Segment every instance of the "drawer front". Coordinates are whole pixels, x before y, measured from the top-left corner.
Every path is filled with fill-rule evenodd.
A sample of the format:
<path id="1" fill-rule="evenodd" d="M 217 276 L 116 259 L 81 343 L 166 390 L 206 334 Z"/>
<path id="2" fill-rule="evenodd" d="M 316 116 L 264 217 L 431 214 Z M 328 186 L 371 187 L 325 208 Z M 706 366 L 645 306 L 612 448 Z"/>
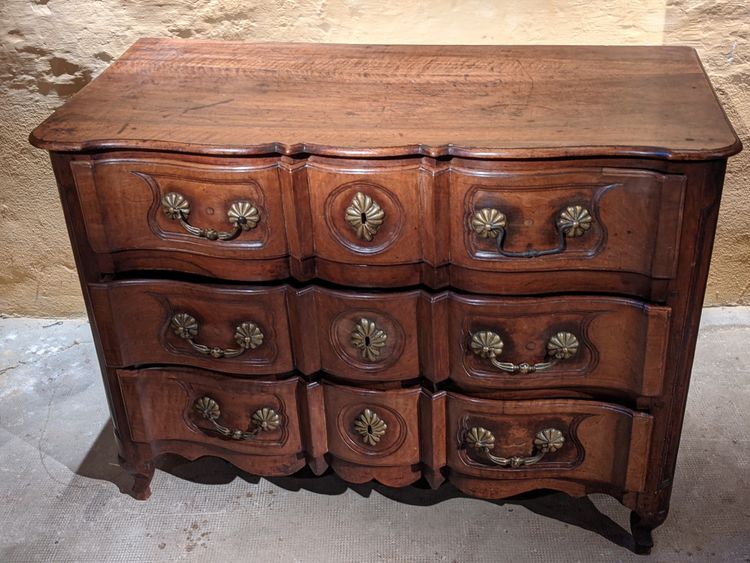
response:
<path id="1" fill-rule="evenodd" d="M 624 491 L 643 491 L 653 421 L 653 417 L 613 404 L 588 401 L 560 400 L 505 401 L 483 400 L 450 393 L 447 400 L 447 464 L 452 472 L 482 479 L 561 479 L 612 486 Z"/>
<path id="2" fill-rule="evenodd" d="M 631 397 L 658 396 L 662 393 L 670 309 L 624 298 L 589 296 L 506 299 L 445 293 L 431 295 L 424 292 L 366 293 L 339 291 L 312 286 L 299 290 L 287 286 L 265 287 L 203 285 L 172 281 L 134 280 L 89 285 L 107 364 L 116 367 L 163 364 L 182 364 L 242 375 L 279 375 L 297 370 L 308 376 L 322 371 L 342 380 L 376 383 L 417 380 L 421 375 L 436 382 L 451 378 L 460 388 L 472 391 L 502 391 L 535 395 L 542 392 L 602 394 Z"/>
<path id="3" fill-rule="evenodd" d="M 182 368 L 170 370 L 151 368 L 140 370 L 118 370 L 117 374 L 126 409 L 129 430 L 133 441 L 152 444 L 157 451 L 172 451 L 169 445 L 160 442 L 189 442 L 204 455 L 211 453 L 212 448 L 262 456 L 297 456 L 303 449 L 301 414 L 298 405 L 304 400 L 305 386 L 295 377 L 281 381 L 256 381 L 233 379 L 206 371 Z"/>
<path id="4" fill-rule="evenodd" d="M 310 158 L 306 167 L 312 215 L 312 228 L 315 256 L 327 261 L 350 264 L 395 265 L 421 262 L 422 254 L 419 233 L 421 220 L 420 181 L 420 164 L 415 160 L 388 162 L 366 161 L 345 161 L 332 159 Z"/>
<path id="5" fill-rule="evenodd" d="M 417 309 L 422 293 L 418 291 L 376 294 L 336 291 L 318 288 L 312 288 L 299 294 L 302 309 L 309 311 L 314 308 L 310 300 L 314 300 L 319 352 L 319 364 L 304 370 L 306 373 L 321 369 L 327 373 L 345 379 L 360 381 L 389 381 L 415 379 L 420 376 Z M 312 335 L 307 331 L 302 331 L 301 337 L 304 346 Z"/>
<path id="6" fill-rule="evenodd" d="M 450 302 L 450 378 L 463 388 L 478 390 L 522 390 L 561 388 L 615 391 L 630 395 L 658 396 L 661 392 L 669 326 L 670 309 L 623 298 L 573 296 L 535 299 L 504 299 L 452 295 Z"/>
<path id="7" fill-rule="evenodd" d="M 110 366 L 117 367 L 150 364 L 184 364 L 238 374 L 284 374 L 293 370 L 286 300 L 287 287 L 261 288 L 235 288 L 167 281 L 153 281 L 139 280 L 90 285 L 90 294 L 100 328 L 106 360 Z"/>
<path id="8" fill-rule="evenodd" d="M 501 169 L 469 169 L 456 166 L 451 169 L 451 251 L 453 264 L 486 272 L 532 272 L 578 270 L 595 270 L 633 273 L 656 278 L 672 278 L 675 271 L 685 185 L 685 177 L 640 170 L 598 168 L 551 171 L 513 171 Z M 586 290 L 586 276 L 581 274 L 576 286 Z"/>
<path id="9" fill-rule="evenodd" d="M 323 387 L 324 393 L 329 452 L 335 457 L 350 463 L 374 467 L 391 466 L 407 466 L 419 463 L 420 459 L 418 403 L 421 391 L 419 387 L 381 391 L 327 384 Z"/>
<path id="10" fill-rule="evenodd" d="M 87 234 L 93 250 L 101 254 L 110 254 L 115 270 L 138 269 L 173 269 L 236 279 L 233 268 L 240 268 L 240 274 L 250 279 L 266 279 L 287 274 L 287 247 L 279 179 L 276 159 L 212 160 L 169 159 L 142 156 L 122 157 L 109 155 L 99 159 L 75 161 L 72 165 Z"/>

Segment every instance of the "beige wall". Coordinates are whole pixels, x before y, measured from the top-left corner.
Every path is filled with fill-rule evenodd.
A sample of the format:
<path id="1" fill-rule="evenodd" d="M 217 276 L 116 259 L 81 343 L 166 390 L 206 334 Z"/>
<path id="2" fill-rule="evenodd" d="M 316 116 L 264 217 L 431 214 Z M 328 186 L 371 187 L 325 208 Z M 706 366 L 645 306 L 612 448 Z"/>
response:
<path id="1" fill-rule="evenodd" d="M 749 150 L 730 162 L 707 298 L 707 304 L 750 304 L 750 201 L 743 189 L 750 181 L 750 55 L 748 43 L 750 4 L 747 0 L 604 0 L 523 0 L 496 2 L 489 0 L 271 0 L 241 2 L 236 0 L 164 0 L 160 2 L 109 0 L 2 0 L 0 7 L 0 203 L 0 313 L 44 316 L 82 314 L 83 306 L 53 176 L 45 153 L 26 144 L 29 131 L 141 36 L 325 42 L 520 44 L 688 44 L 697 48 L 730 117 Z"/>

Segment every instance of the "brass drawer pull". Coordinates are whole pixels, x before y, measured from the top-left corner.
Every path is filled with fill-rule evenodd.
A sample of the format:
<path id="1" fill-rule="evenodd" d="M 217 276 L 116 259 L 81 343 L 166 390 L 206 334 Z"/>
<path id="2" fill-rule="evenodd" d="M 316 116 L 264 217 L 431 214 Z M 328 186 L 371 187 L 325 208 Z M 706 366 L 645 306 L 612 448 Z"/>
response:
<path id="1" fill-rule="evenodd" d="M 355 431 L 362 436 L 362 440 L 367 444 L 371 446 L 375 446 L 385 434 L 387 429 L 387 424 L 380 418 L 378 414 L 366 407 L 358 416 L 354 422 Z"/>
<path id="2" fill-rule="evenodd" d="M 496 359 L 502 354 L 504 344 L 499 335 L 491 331 L 480 331 L 472 334 L 470 345 L 471 350 L 475 355 L 488 360 L 497 368 L 507 372 L 527 374 L 548 369 L 560 361 L 568 359 L 577 353 L 579 346 L 579 342 L 576 336 L 569 332 L 559 332 L 550 338 L 547 344 L 547 356 L 550 360 L 534 364 L 524 363 L 517 364 L 509 362 L 501 362 Z"/>
<path id="3" fill-rule="evenodd" d="M 361 192 L 357 192 L 354 197 L 349 207 L 347 207 L 345 215 L 346 220 L 352 227 L 359 238 L 367 241 L 371 241 L 381 225 L 384 221 L 385 213 L 381 206 L 370 197 Z"/>
<path id="4" fill-rule="evenodd" d="M 257 410 L 252 415 L 249 429 L 245 431 L 238 429 L 231 429 L 218 423 L 217 420 L 221 415 L 221 411 L 218 403 L 210 397 L 205 396 L 195 401 L 194 406 L 195 410 L 204 418 L 210 421 L 217 432 L 226 437 L 236 440 L 245 440 L 253 438 L 260 432 L 270 432 L 277 429 L 281 423 L 281 419 L 279 414 L 269 407 L 265 407 Z"/>
<path id="5" fill-rule="evenodd" d="M 472 427 L 465 435 L 465 443 L 467 447 L 479 451 L 492 463 L 499 466 L 516 468 L 536 464 L 547 454 L 556 452 L 564 445 L 565 439 L 561 431 L 554 428 L 550 428 L 539 431 L 535 436 L 534 443 L 536 454 L 529 457 L 514 456 L 509 458 L 498 457 L 490 453 L 495 444 L 495 437 L 492 432 L 482 427 Z"/>
<path id="6" fill-rule="evenodd" d="M 258 210 L 251 201 L 237 201 L 231 204 L 227 213 L 228 222 L 234 229 L 230 232 L 217 231 L 211 228 L 201 228 L 193 226 L 188 223 L 190 208 L 188 200 L 181 194 L 174 192 L 169 192 L 161 200 L 162 208 L 166 216 L 172 220 L 178 220 L 181 226 L 192 235 L 210 240 L 221 240 L 226 241 L 234 239 L 243 231 L 247 231 L 256 227 L 260 218 Z"/>
<path id="7" fill-rule="evenodd" d="M 542 250 L 529 250 L 521 252 L 506 251 L 503 247 L 506 234 L 507 217 L 500 211 L 493 208 L 483 208 L 473 214 L 471 225 L 476 234 L 482 238 L 496 238 L 498 253 L 502 256 L 512 258 L 531 258 L 562 253 L 566 248 L 566 241 L 568 237 L 578 237 L 583 235 L 591 228 L 593 220 L 589 210 L 579 205 L 567 207 L 561 211 L 555 224 L 559 236 L 558 247 Z"/>
<path id="8" fill-rule="evenodd" d="M 244 321 L 235 328 L 234 338 L 239 347 L 238 349 L 214 347 L 210 347 L 203 344 L 196 343 L 193 339 L 198 335 L 199 326 L 197 320 L 187 313 L 181 312 L 172 316 L 170 324 L 175 334 L 189 343 L 196 352 L 216 358 L 231 358 L 239 356 L 247 350 L 255 349 L 263 343 L 264 335 L 258 326 L 250 321 Z"/>

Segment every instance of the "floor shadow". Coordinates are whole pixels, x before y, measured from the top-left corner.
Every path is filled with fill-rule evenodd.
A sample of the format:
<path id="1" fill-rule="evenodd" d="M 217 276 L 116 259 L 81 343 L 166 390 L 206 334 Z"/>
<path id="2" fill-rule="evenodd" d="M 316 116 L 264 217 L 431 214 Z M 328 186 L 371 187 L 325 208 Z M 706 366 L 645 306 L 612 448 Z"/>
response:
<path id="1" fill-rule="evenodd" d="M 93 479 L 110 482 L 116 485 L 122 493 L 128 493 L 132 485 L 132 477 L 119 465 L 117 448 L 111 419 L 109 419 L 102 429 L 75 471 L 77 475 Z"/>
<path id="2" fill-rule="evenodd" d="M 555 491 L 536 491 L 506 499 L 494 501 L 484 501 L 500 506 L 518 506 L 540 515 L 592 532 L 626 549 L 634 550 L 633 538 L 629 532 L 597 508 L 588 497 L 577 498 Z M 303 490 L 322 495 L 339 495 L 350 490 L 363 497 L 369 497 L 373 491 L 396 502 L 417 506 L 430 506 L 455 498 L 470 498 L 447 482 L 435 491 L 423 479 L 410 486 L 396 489 L 373 482 L 362 484 L 346 483 L 330 470 L 321 476 L 316 476 L 307 467 L 291 476 L 265 479 L 277 486 L 289 491 Z M 176 454 L 163 454 L 157 458 L 156 465 L 158 469 L 190 482 L 213 485 L 227 484 L 238 478 L 252 484 L 258 484 L 260 477 L 245 472 L 220 458 L 208 456 L 190 462 Z M 117 452 L 110 420 L 102 430 L 76 472 L 80 476 L 112 482 L 124 493 L 129 492 L 133 480 L 117 463 Z"/>
<path id="3" fill-rule="evenodd" d="M 631 551 L 636 548 L 631 533 L 599 510 L 588 497 L 572 497 L 562 492 L 547 490 L 539 490 L 500 500 L 481 500 L 499 506 L 518 506 L 540 515 L 595 533 L 612 542 Z M 425 480 L 421 479 L 410 486 L 399 488 L 392 488 L 373 482 L 362 484 L 353 484 L 345 482 L 330 470 L 320 477 L 313 475 L 309 468 L 288 477 L 264 479 L 284 489 L 292 491 L 306 490 L 317 494 L 338 495 L 350 489 L 363 497 L 369 497 L 373 491 L 396 502 L 418 506 L 431 506 L 455 498 L 472 498 L 458 490 L 448 481 L 434 491 Z M 243 479 L 242 472 L 230 466 Z"/>

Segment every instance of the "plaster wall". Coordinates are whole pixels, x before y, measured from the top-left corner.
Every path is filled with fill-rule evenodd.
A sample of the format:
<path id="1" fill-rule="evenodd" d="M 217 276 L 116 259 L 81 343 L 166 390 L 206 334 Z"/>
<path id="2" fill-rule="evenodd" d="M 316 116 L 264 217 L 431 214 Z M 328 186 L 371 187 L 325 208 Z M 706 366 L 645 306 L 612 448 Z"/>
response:
<path id="1" fill-rule="evenodd" d="M 30 130 L 101 71 L 140 36 L 278 41 L 376 43 L 542 44 L 687 44 L 697 48 L 729 116 L 749 150 L 730 161 L 706 304 L 750 304 L 750 201 L 742 188 L 750 183 L 750 55 L 749 49 L 750 5 L 746 0 L 607 0 L 595 2 L 584 0 L 509 1 L 467 0 L 270 0 L 246 2 L 235 0 L 164 0 L 156 2 L 109 0 L 2 0 L 0 10 L 0 314 L 42 316 L 78 315 L 84 310 L 55 183 L 46 154 L 26 143 Z"/>

